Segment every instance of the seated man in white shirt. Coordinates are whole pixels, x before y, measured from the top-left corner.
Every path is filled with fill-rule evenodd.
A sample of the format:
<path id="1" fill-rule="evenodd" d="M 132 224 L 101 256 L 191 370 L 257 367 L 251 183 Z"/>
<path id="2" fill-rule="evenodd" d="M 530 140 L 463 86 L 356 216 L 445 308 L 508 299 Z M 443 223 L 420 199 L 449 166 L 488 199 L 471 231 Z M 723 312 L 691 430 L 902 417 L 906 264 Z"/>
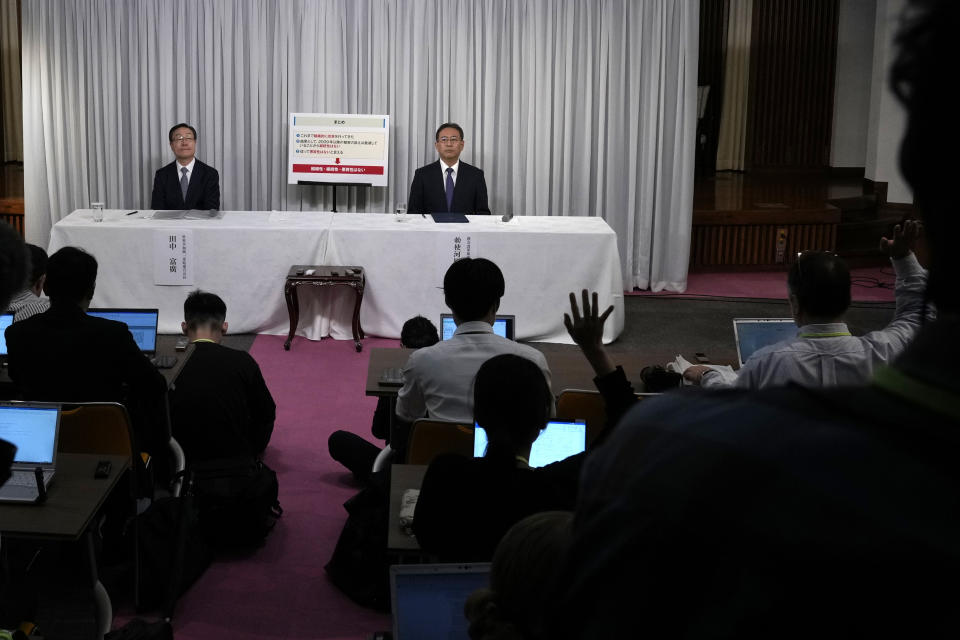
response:
<path id="1" fill-rule="evenodd" d="M 851 300 L 849 271 L 843 260 L 827 252 L 803 252 L 791 267 L 788 276 L 789 301 L 794 319 L 799 329 L 797 337 L 757 350 L 744 364 L 732 383 L 705 365 L 695 365 L 683 371 L 684 378 L 703 387 L 713 388 L 731 386 L 751 389 L 778 386 L 794 383 L 808 387 L 867 384 L 877 367 L 892 362 L 913 338 L 922 322 L 927 275 L 912 252 L 912 247 L 919 235 L 919 223 L 907 220 L 903 227 L 895 226 L 893 240 L 882 239 L 880 247 L 891 260 L 896 274 L 895 295 L 896 305 L 895 316 L 886 328 L 857 337 L 852 336 L 843 318 Z"/>
<path id="2" fill-rule="evenodd" d="M 464 258 L 453 263 L 445 274 L 443 286 L 446 304 L 451 310 L 457 328 L 452 338 L 418 350 L 411 354 L 403 370 L 403 385 L 398 394 L 396 414 L 400 421 L 410 423 L 422 417 L 473 424 L 473 381 L 481 365 L 487 360 L 498 355 L 508 353 L 525 357 L 538 365 L 550 384 L 550 373 L 545 357 L 534 348 L 494 335 L 492 326 L 506 287 L 503 275 L 497 264 L 482 258 Z M 405 444 L 405 437 L 398 437 L 390 443 L 396 452 L 398 445 Z"/>

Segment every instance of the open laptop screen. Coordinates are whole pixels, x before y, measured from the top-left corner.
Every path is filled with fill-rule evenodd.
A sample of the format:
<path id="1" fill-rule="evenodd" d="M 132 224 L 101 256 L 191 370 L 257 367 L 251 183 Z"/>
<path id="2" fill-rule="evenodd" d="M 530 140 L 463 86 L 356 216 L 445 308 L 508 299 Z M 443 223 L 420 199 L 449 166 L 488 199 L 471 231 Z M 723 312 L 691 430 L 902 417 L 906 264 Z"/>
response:
<path id="1" fill-rule="evenodd" d="M 156 344 L 158 320 L 158 309 L 110 309 L 102 308 L 88 310 L 89 315 L 122 322 L 127 325 L 137 345 L 143 353 L 153 354 L 156 349 Z"/>
<path id="2" fill-rule="evenodd" d="M 572 422 L 550 421 L 534 442 L 531 449 L 529 460 L 530 467 L 541 467 L 565 459 L 570 456 L 583 452 L 585 448 L 586 425 L 582 422 Z M 474 432 L 474 457 L 482 457 L 486 451 L 488 440 L 484 429 L 476 425 Z"/>
<path id="3" fill-rule="evenodd" d="M 510 340 L 515 340 L 515 316 L 511 315 L 497 315 L 493 327 L 494 334 Z M 452 314 L 441 314 L 441 340 L 447 340 L 452 337 L 456 329 Z"/>
<path id="4" fill-rule="evenodd" d="M 742 367 L 752 354 L 759 349 L 797 336 L 797 326 L 792 318 L 735 318 L 733 321 L 739 364 Z"/>
<path id="5" fill-rule="evenodd" d="M 9 441 L 18 448 L 13 463 L 53 464 L 56 447 L 57 426 L 59 415 L 59 406 L 22 406 L 6 404 L 0 404 L 0 439 Z"/>
<path id="6" fill-rule="evenodd" d="M 395 565 L 390 568 L 392 607 L 394 622 L 394 640 L 447 640 L 453 638 L 468 638 L 468 623 L 463 613 L 466 600 L 475 590 L 489 585 L 489 563 L 484 563 L 470 564 L 423 564 Z"/>
<path id="7" fill-rule="evenodd" d="M 10 313 L 0 314 L 0 356 L 4 356 L 8 354 L 5 338 L 5 331 L 13 322 L 14 315 Z"/>

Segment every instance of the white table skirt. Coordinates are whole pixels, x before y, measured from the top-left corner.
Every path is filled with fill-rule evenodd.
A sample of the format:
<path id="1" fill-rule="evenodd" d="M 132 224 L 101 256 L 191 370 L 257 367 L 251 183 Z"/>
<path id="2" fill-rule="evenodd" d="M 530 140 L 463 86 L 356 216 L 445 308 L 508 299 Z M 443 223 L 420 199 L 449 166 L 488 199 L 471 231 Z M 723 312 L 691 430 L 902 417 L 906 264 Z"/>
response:
<path id="1" fill-rule="evenodd" d="M 293 264 L 360 265 L 366 269 L 366 285 L 360 321 L 367 334 L 398 339 L 404 320 L 422 314 L 439 326 L 439 314 L 449 312 L 443 301 L 442 276 L 453 259 L 454 238 L 459 237 L 464 254 L 468 237 L 471 256 L 492 259 L 503 270 L 507 285 L 499 313 L 515 315 L 518 339 L 570 343 L 561 318 L 569 308 L 568 293 L 585 288 L 598 292 L 601 306 L 616 305 L 603 336 L 608 343 L 623 331 L 623 292 L 615 233 L 601 217 L 519 216 L 505 224 L 496 216 L 472 216 L 467 224 L 435 224 L 432 219 L 413 215 L 398 223 L 392 214 L 308 212 L 226 212 L 220 220 L 152 220 L 147 210 L 128 217 L 123 210 L 105 210 L 103 223 L 94 223 L 91 210 L 76 210 L 52 228 L 49 252 L 70 245 L 84 248 L 98 258 L 99 268 L 93 307 L 159 308 L 161 333 L 179 333 L 183 300 L 196 287 L 219 294 L 227 303 L 230 332 L 286 335 L 290 327 L 283 293 L 285 275 Z M 353 290 L 343 287 L 300 287 L 300 323 L 297 334 L 314 340 L 329 335 L 337 339 L 352 339 Z M 191 229 L 193 237 L 193 286 L 154 285 L 153 230 L 168 230 Z"/>

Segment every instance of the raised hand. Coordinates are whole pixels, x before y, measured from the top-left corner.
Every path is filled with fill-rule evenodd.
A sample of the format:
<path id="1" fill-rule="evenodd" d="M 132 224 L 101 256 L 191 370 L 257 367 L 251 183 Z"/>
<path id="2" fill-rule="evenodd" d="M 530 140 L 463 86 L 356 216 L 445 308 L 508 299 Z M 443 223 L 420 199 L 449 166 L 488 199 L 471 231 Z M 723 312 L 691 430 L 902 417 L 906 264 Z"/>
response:
<path id="1" fill-rule="evenodd" d="M 571 314 L 564 314 L 564 324 L 573 341 L 580 347 L 598 375 L 602 375 L 615 369 L 602 345 L 603 328 L 605 321 L 614 310 L 614 306 L 610 305 L 603 313 L 598 315 L 598 294 L 593 291 L 592 298 L 584 288 L 582 292 L 582 315 L 578 307 L 575 293 L 571 292 L 569 296 L 571 307 Z"/>
<path id="2" fill-rule="evenodd" d="M 894 259 L 899 259 L 905 257 L 913 249 L 922 229 L 921 222 L 914 220 L 906 220 L 903 225 L 897 225 L 894 227 L 892 240 L 882 236 L 880 243 L 880 250 L 887 256 Z"/>

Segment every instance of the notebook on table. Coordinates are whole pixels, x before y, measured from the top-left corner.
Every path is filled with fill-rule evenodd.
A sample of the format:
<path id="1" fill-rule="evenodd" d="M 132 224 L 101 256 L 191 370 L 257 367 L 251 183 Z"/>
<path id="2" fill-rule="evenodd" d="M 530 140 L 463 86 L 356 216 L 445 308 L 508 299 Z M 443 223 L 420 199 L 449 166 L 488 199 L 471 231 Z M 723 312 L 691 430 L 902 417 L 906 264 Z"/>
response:
<path id="1" fill-rule="evenodd" d="M 734 332 L 739 363 L 740 368 L 754 352 L 761 348 L 796 337 L 797 333 L 797 326 L 792 318 L 734 318 L 733 322 Z"/>
<path id="2" fill-rule="evenodd" d="M 493 327 L 494 334 L 510 340 L 515 340 L 515 315 L 496 315 Z M 447 340 L 452 337 L 457 328 L 452 314 L 441 314 L 441 340 Z"/>
<path id="3" fill-rule="evenodd" d="M 464 615 L 464 605 L 467 599 L 475 590 L 488 586 L 490 565 L 486 563 L 467 563 L 463 564 L 414 564 L 394 565 L 390 567 L 390 586 L 393 617 L 393 640 L 448 640 L 454 638 L 468 638 L 468 623 Z"/>
<path id="4" fill-rule="evenodd" d="M 54 476 L 60 419 L 60 405 L 35 403 L 0 403 L 0 439 L 10 442 L 17 448 L 11 468 L 12 476 L 0 488 L 0 502 L 37 502 L 45 492 Z M 38 483 L 38 479 L 43 485 L 42 493 Z M 38 478 L 37 468 L 41 472 Z"/>
<path id="5" fill-rule="evenodd" d="M 583 452 L 586 444 L 586 424 L 582 422 L 551 421 L 533 443 L 530 454 L 528 463 L 530 467 L 541 467 Z M 481 457 L 485 455 L 488 443 L 488 439 L 484 429 L 475 424 L 474 437 L 474 457 Z"/>

